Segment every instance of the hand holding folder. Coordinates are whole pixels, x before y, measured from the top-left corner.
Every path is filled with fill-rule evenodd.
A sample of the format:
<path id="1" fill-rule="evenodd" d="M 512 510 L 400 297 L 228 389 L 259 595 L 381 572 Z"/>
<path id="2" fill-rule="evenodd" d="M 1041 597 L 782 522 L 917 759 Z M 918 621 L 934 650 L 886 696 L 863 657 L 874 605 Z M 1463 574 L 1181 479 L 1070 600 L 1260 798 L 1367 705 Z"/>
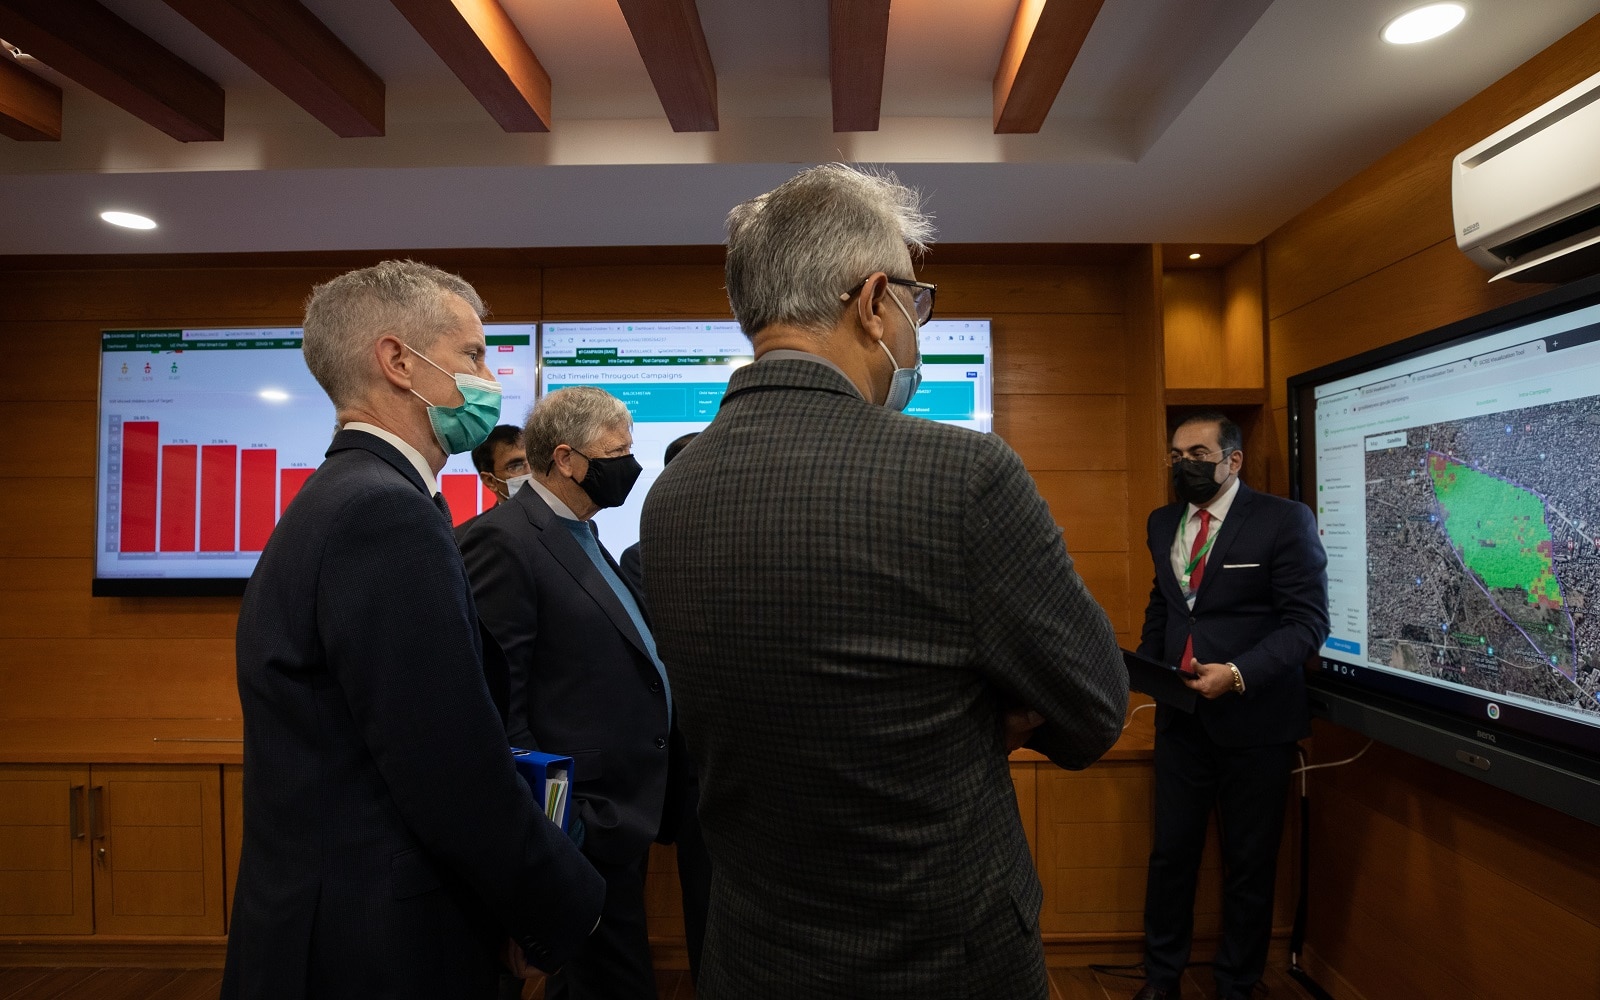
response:
<path id="1" fill-rule="evenodd" d="M 572 758 L 513 747 L 511 751 L 516 768 L 530 787 L 536 801 L 543 809 L 547 817 L 564 831 L 570 834 L 570 791 L 573 768 Z"/>

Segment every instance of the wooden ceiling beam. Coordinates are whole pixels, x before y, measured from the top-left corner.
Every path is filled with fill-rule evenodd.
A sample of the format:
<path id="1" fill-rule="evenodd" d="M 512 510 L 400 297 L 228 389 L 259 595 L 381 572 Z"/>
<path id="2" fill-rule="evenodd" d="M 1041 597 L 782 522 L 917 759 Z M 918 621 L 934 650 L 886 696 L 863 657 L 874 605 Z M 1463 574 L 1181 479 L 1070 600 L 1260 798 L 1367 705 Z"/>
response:
<path id="1" fill-rule="evenodd" d="M 994 133 L 1038 133 L 1102 6 L 1103 0 L 1021 0 L 994 79 Z"/>
<path id="2" fill-rule="evenodd" d="M 695 0 L 617 0 L 673 130 L 679 132 L 718 131 L 717 80 Z"/>
<path id="3" fill-rule="evenodd" d="M 29 141 L 60 141 L 62 134 L 62 91 L 52 83 L 21 67 L 8 52 L 0 52 L 0 133 L 14 140 Z"/>
<path id="4" fill-rule="evenodd" d="M 548 132 L 551 124 L 551 79 L 508 14 L 496 0 L 390 0 L 506 132 Z"/>
<path id="5" fill-rule="evenodd" d="M 51 68 L 180 141 L 221 141 L 224 127 L 224 95 L 221 86 L 93 0 L 0 0 L 0 36 Z"/>
<path id="6" fill-rule="evenodd" d="M 298 0 L 164 0 L 171 7 L 337 135 L 348 138 L 383 136 L 385 130 L 384 83 L 342 41 Z"/>
<path id="7" fill-rule="evenodd" d="M 879 127 L 890 8 L 890 0 L 830 0 L 829 24 L 830 79 L 832 95 L 833 128 L 835 132 L 877 131 Z"/>

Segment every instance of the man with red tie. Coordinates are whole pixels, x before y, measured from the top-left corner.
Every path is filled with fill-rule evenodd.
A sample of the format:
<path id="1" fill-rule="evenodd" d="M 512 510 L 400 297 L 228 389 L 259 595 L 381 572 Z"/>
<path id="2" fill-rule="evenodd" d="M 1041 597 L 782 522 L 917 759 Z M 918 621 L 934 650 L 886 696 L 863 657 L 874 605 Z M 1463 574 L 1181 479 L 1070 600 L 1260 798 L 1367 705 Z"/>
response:
<path id="1" fill-rule="evenodd" d="M 1222 413 L 1208 412 L 1188 417 L 1173 431 L 1168 458 L 1178 502 L 1159 508 L 1148 517 L 1148 543 L 1156 570 L 1138 652 L 1193 674 L 1184 682 L 1202 696 L 1192 714 L 1158 704 L 1156 712 L 1154 831 L 1145 902 L 1145 983 L 1135 1000 L 1176 1000 L 1191 946 L 1196 882 L 1212 809 L 1219 817 L 1224 874 L 1221 934 L 1213 965 L 1219 999 L 1246 998 L 1262 975 L 1268 950 L 1277 854 L 1296 742 L 1311 732 L 1302 668 L 1328 634 L 1326 559 L 1309 507 L 1247 488 L 1237 477 L 1243 462 L 1241 430 Z"/>

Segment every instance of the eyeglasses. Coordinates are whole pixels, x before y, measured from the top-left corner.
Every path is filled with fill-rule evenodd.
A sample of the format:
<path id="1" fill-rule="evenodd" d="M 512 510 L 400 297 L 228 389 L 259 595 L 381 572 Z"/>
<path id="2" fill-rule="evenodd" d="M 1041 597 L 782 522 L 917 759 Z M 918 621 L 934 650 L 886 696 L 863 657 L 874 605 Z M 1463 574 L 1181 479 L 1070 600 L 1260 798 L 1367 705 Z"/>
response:
<path id="1" fill-rule="evenodd" d="M 887 283 L 912 288 L 912 314 L 919 329 L 932 319 L 937 285 L 909 279 L 886 276 Z M 848 291 L 840 294 L 841 301 L 845 301 L 861 291 L 867 279 L 864 278 Z"/>
<path id="2" fill-rule="evenodd" d="M 1167 458 L 1167 466 L 1174 466 L 1184 460 L 1191 460 L 1199 462 L 1214 461 L 1220 461 L 1230 453 L 1224 450 L 1219 450 L 1215 459 L 1211 457 L 1213 453 L 1207 449 L 1197 446 L 1187 452 L 1169 451 Z"/>

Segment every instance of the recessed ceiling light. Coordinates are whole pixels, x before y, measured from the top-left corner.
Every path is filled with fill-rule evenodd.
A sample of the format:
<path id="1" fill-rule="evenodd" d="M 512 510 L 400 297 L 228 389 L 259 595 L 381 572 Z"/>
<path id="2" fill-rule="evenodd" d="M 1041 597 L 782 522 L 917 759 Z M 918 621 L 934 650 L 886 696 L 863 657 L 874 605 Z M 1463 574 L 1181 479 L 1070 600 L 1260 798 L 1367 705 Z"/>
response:
<path id="1" fill-rule="evenodd" d="M 1188 255 L 1188 259 L 1193 260 L 1197 260 L 1201 259 L 1201 254 L 1197 252 L 1195 253 L 1191 253 Z"/>
<path id="2" fill-rule="evenodd" d="M 106 222 L 121 227 L 142 230 L 149 230 L 157 228 L 157 223 L 150 218 L 137 214 L 119 211 L 106 211 L 99 214 L 100 218 Z"/>
<path id="3" fill-rule="evenodd" d="M 283 390 L 270 388 L 259 391 L 259 396 L 264 399 L 271 402 L 284 402 L 289 400 L 289 394 Z"/>
<path id="4" fill-rule="evenodd" d="M 1391 20 L 1382 30 L 1382 38 L 1387 42 L 1400 45 L 1417 43 L 1438 37 L 1457 27 L 1466 17 L 1466 9 L 1461 3 L 1434 3 L 1411 10 Z"/>

